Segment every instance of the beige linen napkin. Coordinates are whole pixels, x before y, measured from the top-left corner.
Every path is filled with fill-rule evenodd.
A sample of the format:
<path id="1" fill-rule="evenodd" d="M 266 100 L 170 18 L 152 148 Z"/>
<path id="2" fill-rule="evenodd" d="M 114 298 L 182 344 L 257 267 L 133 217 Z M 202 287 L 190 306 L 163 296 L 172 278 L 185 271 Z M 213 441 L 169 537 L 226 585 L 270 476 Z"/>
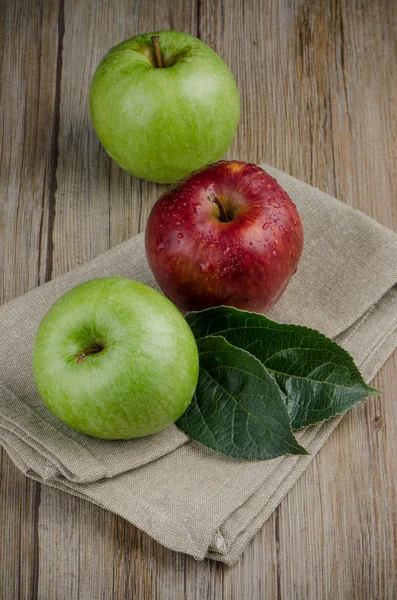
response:
<path id="1" fill-rule="evenodd" d="M 142 234 L 58 279 L 53 281 L 0 308 L 0 441 L 16 465 L 28 476 L 88 500 L 119 514 L 169 548 L 190 554 L 199 560 L 207 556 L 231 564 L 237 559 L 249 541 L 300 476 L 340 419 L 335 419 L 299 432 L 299 441 L 311 452 L 311 456 L 292 456 L 266 461 L 242 461 L 222 456 L 186 438 L 175 426 L 157 435 L 137 440 L 110 442 L 93 439 L 73 431 L 58 421 L 46 408 L 36 392 L 31 371 L 31 352 L 36 330 L 41 319 L 55 300 L 74 285 L 92 278 L 110 275 L 127 276 L 156 287 L 145 258 Z M 278 321 L 300 323 L 316 328 L 338 340 L 353 356 L 369 383 L 397 345 L 397 235 L 359 212 L 348 207 L 318 190 L 264 165 L 286 190 L 298 207 L 305 228 L 305 247 L 299 268 L 285 294 L 268 316 Z"/>

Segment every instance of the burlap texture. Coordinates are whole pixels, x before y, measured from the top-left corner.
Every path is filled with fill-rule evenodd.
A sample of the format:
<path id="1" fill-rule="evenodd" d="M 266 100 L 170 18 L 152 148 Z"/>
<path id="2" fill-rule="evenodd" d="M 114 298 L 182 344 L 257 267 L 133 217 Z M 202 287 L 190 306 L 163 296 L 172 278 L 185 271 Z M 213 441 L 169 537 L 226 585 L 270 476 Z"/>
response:
<path id="1" fill-rule="evenodd" d="M 74 285 L 92 278 L 113 275 L 130 277 L 156 287 L 145 258 L 142 233 L 77 269 L 1 307 L 0 314 L 0 441 L 16 465 L 30 477 L 84 498 L 119 514 L 167 547 L 190 554 L 199 560 L 207 556 L 231 564 L 237 559 L 249 541 L 300 476 L 340 420 L 337 418 L 299 432 L 299 441 L 311 452 L 310 456 L 281 458 L 269 461 L 246 461 L 227 458 L 189 440 L 174 426 L 157 435 L 132 441 L 106 442 L 76 433 L 58 421 L 44 406 L 34 386 L 31 367 L 31 352 L 38 324 L 53 302 Z M 305 249 L 297 272 L 283 297 L 267 316 L 278 321 L 299 323 L 313 327 L 334 338 L 352 354 L 368 383 L 397 346 L 397 235 L 365 216 L 312 187 L 264 165 L 286 190 L 298 207 L 305 229 Z"/>

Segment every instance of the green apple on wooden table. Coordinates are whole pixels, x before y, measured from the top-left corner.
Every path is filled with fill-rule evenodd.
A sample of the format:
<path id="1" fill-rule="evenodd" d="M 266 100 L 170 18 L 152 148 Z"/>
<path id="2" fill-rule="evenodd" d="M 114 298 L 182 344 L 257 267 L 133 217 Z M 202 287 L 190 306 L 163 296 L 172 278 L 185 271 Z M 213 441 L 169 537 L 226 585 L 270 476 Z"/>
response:
<path id="1" fill-rule="evenodd" d="M 128 439 L 156 433 L 170 425 L 179 418 L 191 401 L 198 378 L 198 352 L 196 343 L 188 324 L 173 304 L 153 288 L 129 279 L 117 277 L 107 277 L 88 281 L 71 289 L 52 306 L 39 325 L 33 351 L 33 373 L 38 390 L 47 407 L 64 423 L 80 432 L 104 439 Z"/>
<path id="2" fill-rule="evenodd" d="M 136 36 L 113 47 L 101 61 L 94 74 L 90 89 L 90 111 L 93 124 L 99 139 L 110 156 L 124 169 L 139 178 L 160 183 L 171 183 L 222 157 L 231 145 L 238 124 L 240 111 L 239 96 L 235 80 L 229 68 L 215 51 L 198 39 L 185 33 L 174 31 L 160 31 Z"/>

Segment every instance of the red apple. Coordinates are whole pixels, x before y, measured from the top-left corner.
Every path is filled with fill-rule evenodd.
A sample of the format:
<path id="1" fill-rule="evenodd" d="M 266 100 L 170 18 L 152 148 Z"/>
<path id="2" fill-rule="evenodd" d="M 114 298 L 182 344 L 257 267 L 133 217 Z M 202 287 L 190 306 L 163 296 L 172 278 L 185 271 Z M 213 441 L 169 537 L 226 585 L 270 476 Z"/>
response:
<path id="1" fill-rule="evenodd" d="M 163 291 L 182 310 L 199 310 L 218 305 L 229 305 L 246 310 L 265 312 L 279 299 L 296 269 L 303 249 L 303 231 L 301 221 L 295 205 L 274 178 L 256 165 L 235 161 L 220 161 L 192 174 L 169 189 L 154 205 L 147 224 L 145 241 L 147 258 L 156 280 Z"/>

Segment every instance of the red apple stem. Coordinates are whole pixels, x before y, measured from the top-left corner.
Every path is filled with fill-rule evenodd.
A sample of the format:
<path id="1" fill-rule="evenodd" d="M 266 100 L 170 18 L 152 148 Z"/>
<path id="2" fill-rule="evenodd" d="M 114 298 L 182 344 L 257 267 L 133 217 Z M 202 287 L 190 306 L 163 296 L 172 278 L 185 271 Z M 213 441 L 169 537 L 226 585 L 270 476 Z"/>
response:
<path id="1" fill-rule="evenodd" d="M 162 56 L 161 55 L 159 43 L 159 36 L 152 36 L 151 39 L 153 44 L 155 56 L 155 63 L 156 68 L 163 68 Z"/>
<path id="2" fill-rule="evenodd" d="M 223 204 L 219 198 L 214 194 L 216 193 L 210 193 L 208 197 L 209 200 L 217 205 L 220 214 L 219 215 L 220 219 L 218 219 L 222 222 L 230 222 L 231 219 L 228 214 Z"/>

